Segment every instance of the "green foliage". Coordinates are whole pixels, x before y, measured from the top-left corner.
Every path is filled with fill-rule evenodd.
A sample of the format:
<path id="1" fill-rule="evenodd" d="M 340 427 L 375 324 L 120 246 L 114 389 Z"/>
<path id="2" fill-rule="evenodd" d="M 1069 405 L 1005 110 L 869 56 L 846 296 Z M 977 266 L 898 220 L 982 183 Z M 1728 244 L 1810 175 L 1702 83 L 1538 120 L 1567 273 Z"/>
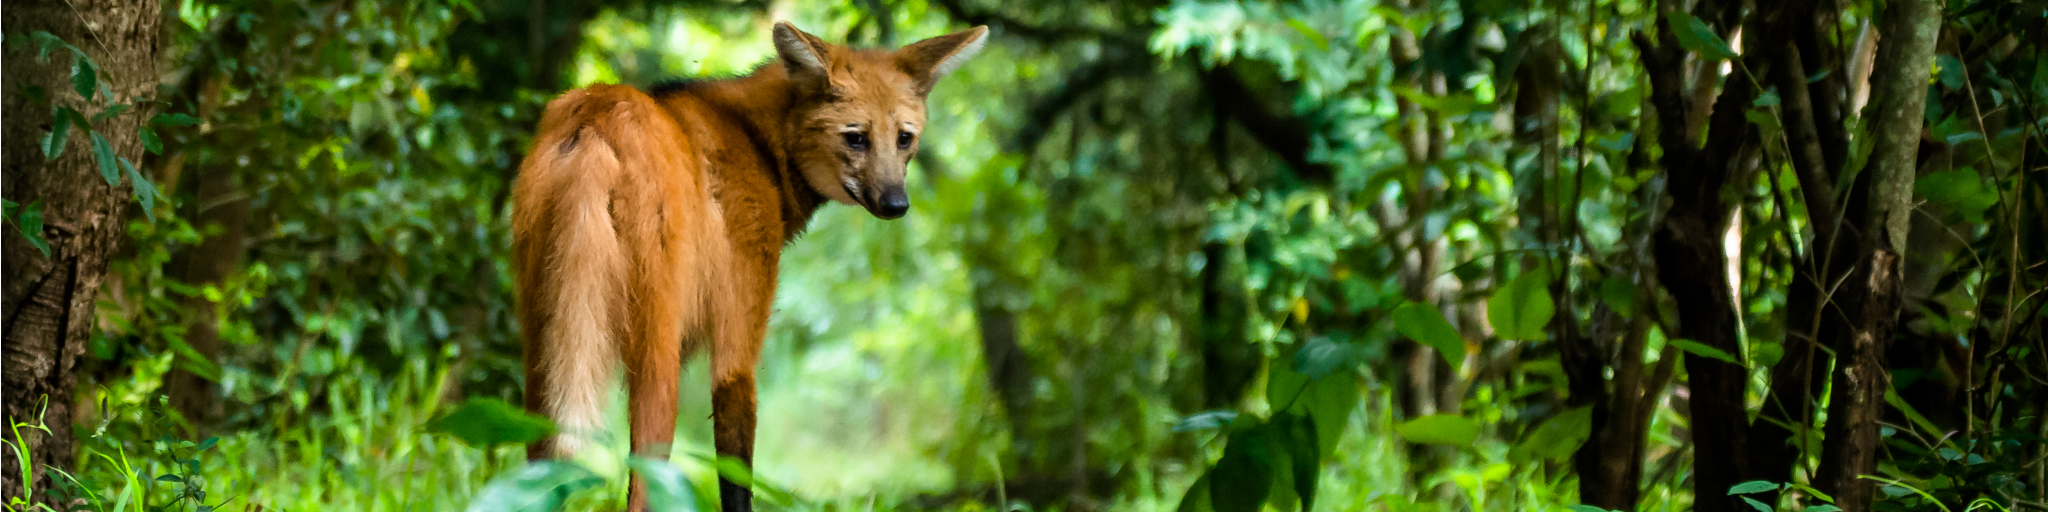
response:
<path id="1" fill-rule="evenodd" d="M 557 510 L 569 496 L 583 490 L 600 487 L 604 480 L 576 463 L 555 461 L 538 461 L 526 465 L 494 480 L 482 489 L 466 510 L 475 512 L 496 511 L 540 512 Z M 670 482 L 663 480 L 658 487 L 671 492 Z M 689 509 L 661 509 L 666 510 L 695 510 Z M 658 486 L 650 485 L 650 491 Z"/>
<path id="2" fill-rule="evenodd" d="M 1555 311 L 1553 300 L 1547 288 L 1550 280 L 1547 272 L 1539 269 L 1524 272 L 1508 282 L 1506 286 L 1497 291 L 1487 302 L 1488 319 L 1492 324 L 1496 336 L 1503 339 L 1534 341 L 1548 339 L 1545 330 Z"/>
<path id="3" fill-rule="evenodd" d="M 471 398 L 447 413 L 429 423 L 428 429 L 433 432 L 449 434 L 474 447 L 487 450 L 502 444 L 525 444 L 533 442 L 553 433 L 555 429 L 553 423 L 546 418 L 526 411 L 495 398 Z"/>
<path id="4" fill-rule="evenodd" d="M 1452 414 L 1435 414 L 1416 418 L 1408 421 L 1397 427 L 1397 432 L 1405 439 L 1412 443 L 1457 446 L 1469 445 L 1480 435 L 1480 426 L 1478 422 L 1464 416 Z"/>
<path id="5" fill-rule="evenodd" d="M 1688 13 L 1681 10 L 1672 10 L 1664 14 L 1666 25 L 1672 32 L 1681 47 L 1709 59 L 1733 59 L 1738 56 L 1727 42 L 1702 21 Z"/>
<path id="6" fill-rule="evenodd" d="M 1406 337 L 1437 349 L 1447 363 L 1454 367 L 1460 366 L 1463 362 L 1466 352 L 1465 342 L 1435 308 L 1420 303 L 1409 303 L 1398 308 L 1391 314 L 1396 328 Z"/>

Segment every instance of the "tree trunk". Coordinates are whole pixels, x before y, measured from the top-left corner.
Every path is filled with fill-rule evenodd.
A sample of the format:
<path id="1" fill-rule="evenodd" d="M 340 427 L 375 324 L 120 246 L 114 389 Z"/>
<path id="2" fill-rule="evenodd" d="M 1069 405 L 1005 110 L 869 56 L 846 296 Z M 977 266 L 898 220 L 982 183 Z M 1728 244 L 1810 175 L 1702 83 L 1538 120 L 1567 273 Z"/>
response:
<path id="1" fill-rule="evenodd" d="M 217 225 L 219 232 L 209 233 L 199 244 L 180 257 L 184 264 L 173 269 L 179 282 L 197 287 L 218 285 L 240 266 L 246 251 L 245 243 L 250 206 L 249 198 L 241 189 L 237 173 L 229 169 L 215 169 L 196 175 L 194 224 L 204 230 Z M 195 427 L 202 427 L 220 411 L 220 399 L 217 383 L 184 369 L 176 369 L 167 376 L 164 389 L 174 405 Z M 182 299 L 181 306 L 188 316 L 185 343 L 209 361 L 218 363 L 221 347 L 216 304 L 201 295 Z"/>
<path id="2" fill-rule="evenodd" d="M 1672 29 L 1667 22 L 1660 30 L 1658 45 L 1639 39 L 1644 66 L 1650 73 L 1666 176 L 1666 193 L 1671 205 L 1664 222 L 1655 231 L 1653 252 L 1660 280 L 1677 306 L 1679 324 L 1675 337 L 1693 340 L 1728 354 L 1741 354 L 1736 337 L 1737 315 L 1726 275 L 1727 260 L 1720 244 L 1732 210 L 1719 193 L 1726 183 L 1753 170 L 1755 147 L 1743 111 L 1756 93 L 1742 67 L 1734 67 L 1720 95 L 1712 100 L 1709 135 L 1705 148 L 1696 146 L 1697 135 L 1689 116 L 1694 107 L 1683 89 L 1683 50 L 1679 49 Z M 1744 510 L 1748 507 L 1725 493 L 1749 474 L 1750 466 L 1745 449 L 1749 425 L 1744 403 L 1748 373 L 1740 365 L 1687 353 L 1683 358 L 1689 381 L 1691 430 L 1695 443 L 1695 510 L 1710 512 Z M 1724 6 L 1701 5 L 1702 19 L 1715 19 L 1741 5 L 1737 3 Z M 1751 56 L 1746 64 L 1751 70 L 1762 66 L 1762 60 Z M 1710 97 L 1703 91 L 1694 91 L 1693 98 Z M 1714 66 L 1702 66 L 1701 73 L 1713 73 Z"/>
<path id="3" fill-rule="evenodd" d="M 48 431 L 23 429 L 22 444 L 30 459 L 24 462 L 10 453 L 0 459 L 0 492 L 10 501 L 28 485 L 42 491 L 53 483 L 44 468 L 70 469 L 75 459 L 71 441 L 73 369 L 87 344 L 94 321 L 96 296 L 108 261 L 124 235 L 130 187 L 109 187 L 98 170 L 90 136 L 74 130 L 60 158 L 46 161 L 39 143 L 53 124 L 52 105 L 39 103 L 21 92 L 28 86 L 40 87 L 56 105 L 71 106 L 89 117 L 111 103 L 134 104 L 128 112 L 93 124 L 94 132 L 103 136 L 115 155 L 135 162 L 144 153 L 136 130 L 153 114 L 147 96 L 156 89 L 161 12 L 156 1 L 72 0 L 10 3 L 1 26 L 9 37 L 26 37 L 34 31 L 46 31 L 84 51 L 100 68 L 99 81 L 113 97 L 94 94 L 94 102 L 82 102 L 70 83 L 72 59 L 67 49 L 54 49 L 46 62 L 37 62 L 34 42 L 5 54 L 4 108 L 8 115 L 0 140 L 4 140 L 5 198 L 23 206 L 40 201 L 50 252 L 47 257 L 14 228 L 0 236 L 0 273 L 0 309 L 4 309 L 4 422 L 48 425 Z M 22 463 L 32 464 L 31 482 L 22 482 Z"/>
<path id="4" fill-rule="evenodd" d="M 1902 301 L 1903 261 L 1912 205 L 1912 195 L 1930 68 L 1943 14 L 1933 0 L 1893 0 L 1884 11 L 1878 52 L 1871 81 L 1875 107 L 1867 116 L 1874 147 L 1863 177 L 1870 189 L 1861 222 L 1865 233 L 1857 250 L 1857 263 L 1845 285 L 1845 310 L 1854 316 L 1845 346 L 1837 347 L 1838 356 L 1817 488 L 1832 495 L 1844 510 L 1867 510 L 1873 498 L 1874 482 L 1860 478 L 1875 471 L 1884 393 L 1890 386 L 1883 353 L 1894 336 Z"/>

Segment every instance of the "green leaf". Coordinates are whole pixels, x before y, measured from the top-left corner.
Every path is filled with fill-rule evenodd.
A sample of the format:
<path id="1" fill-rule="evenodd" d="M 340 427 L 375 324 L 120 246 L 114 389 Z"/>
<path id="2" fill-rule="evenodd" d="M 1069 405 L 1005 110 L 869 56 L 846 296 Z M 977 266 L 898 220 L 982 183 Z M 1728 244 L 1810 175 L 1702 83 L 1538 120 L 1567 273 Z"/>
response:
<path id="1" fill-rule="evenodd" d="M 1732 59 L 1737 56 L 1728 43 L 1703 22 L 1686 12 L 1675 10 L 1665 13 L 1667 25 L 1672 31 L 1679 45 L 1685 49 L 1700 54 L 1703 58 L 1714 59 Z"/>
<path id="2" fill-rule="evenodd" d="M 1613 512 L 1596 506 L 1581 504 L 1567 505 L 1567 509 L 1573 512 Z"/>
<path id="3" fill-rule="evenodd" d="M 1185 417 L 1172 426 L 1171 432 L 1184 432 L 1217 429 L 1228 425 L 1237 418 L 1238 413 L 1230 410 L 1211 410 Z"/>
<path id="4" fill-rule="evenodd" d="M 1293 360 L 1295 370 L 1312 379 L 1320 379 L 1331 374 L 1334 370 L 1349 365 L 1351 351 L 1349 345 L 1331 340 L 1327 337 L 1318 336 L 1309 340 L 1297 351 Z"/>
<path id="5" fill-rule="evenodd" d="M 42 253 L 45 258 L 50 257 L 50 248 L 43 234 L 43 215 L 41 202 L 37 199 L 25 207 L 20 215 L 18 227 L 31 245 Z"/>
<path id="6" fill-rule="evenodd" d="M 81 53 L 75 55 L 72 72 L 70 80 L 76 92 L 88 102 L 92 100 L 97 87 L 96 71 L 92 62 Z"/>
<path id="7" fill-rule="evenodd" d="M 1781 486 L 1772 482 L 1759 480 L 1741 483 L 1731 487 L 1727 494 L 1731 495 L 1750 494 L 1777 490 Z"/>
<path id="8" fill-rule="evenodd" d="M 1235 432 L 1230 436 L 1223 455 L 1212 471 L 1210 483 L 1211 504 L 1216 512 L 1258 512 L 1270 493 L 1273 482 L 1272 456 L 1268 429 L 1263 426 Z"/>
<path id="9" fill-rule="evenodd" d="M 555 427 L 548 419 L 522 410 L 496 398 L 473 398 L 466 401 L 455 410 L 429 423 L 429 431 L 449 434 L 474 447 L 485 449 L 508 443 L 529 443 L 540 439 L 552 433 Z"/>
<path id="10" fill-rule="evenodd" d="M 1409 303 L 1396 309 L 1392 314 L 1396 329 L 1405 336 L 1420 343 L 1436 348 L 1451 367 L 1456 368 L 1462 365 L 1466 350 L 1463 339 L 1459 337 L 1455 330 L 1436 309 L 1422 303 Z"/>
<path id="11" fill-rule="evenodd" d="M 1533 460 L 1550 460 L 1571 456 L 1589 438 L 1592 424 L 1591 417 L 1592 411 L 1590 405 L 1571 409 L 1547 419 L 1510 450 L 1510 460 L 1519 464 Z"/>
<path id="12" fill-rule="evenodd" d="M 130 104 L 115 104 L 109 106 L 92 116 L 92 122 L 97 123 L 118 116 L 131 108 Z"/>
<path id="13" fill-rule="evenodd" d="M 1775 342 L 1754 342 L 1750 348 L 1750 358 L 1753 365 L 1766 367 L 1775 365 L 1782 360 L 1784 350 L 1782 344 Z"/>
<path id="14" fill-rule="evenodd" d="M 103 177 L 110 186 L 118 186 L 120 179 L 120 170 L 113 150 L 108 142 L 100 133 L 96 132 L 90 132 L 95 160 Z"/>
<path id="15" fill-rule="evenodd" d="M 536 512 L 556 510 L 566 498 L 578 491 L 602 485 L 605 480 L 575 463 L 556 461 L 538 461 L 491 480 L 465 510 L 471 512 L 531 511 Z"/>
<path id="16" fill-rule="evenodd" d="M 1672 339 L 1669 343 L 1689 353 L 1703 357 L 1720 360 L 1732 364 L 1739 364 L 1733 356 L 1720 349 L 1686 339 Z"/>
<path id="17" fill-rule="evenodd" d="M 1328 459 L 1332 454 L 1350 422 L 1350 416 L 1358 401 L 1359 390 L 1354 378 L 1347 373 L 1335 375 L 1309 384 L 1302 399 L 1306 404 L 1306 412 L 1314 423 L 1318 439 L 1317 445 L 1320 450 L 1319 459 Z"/>
<path id="18" fill-rule="evenodd" d="M 1545 328 L 1555 311 L 1555 305 L 1547 289 L 1550 279 L 1547 271 L 1538 269 L 1524 272 L 1511 280 L 1488 300 L 1487 308 L 1489 320 L 1497 338 L 1530 341 L 1547 339 Z"/>
<path id="19" fill-rule="evenodd" d="M 1752 105 L 1756 107 L 1766 107 L 1780 104 L 1781 100 L 1775 88 L 1766 91 L 1753 100 Z"/>
<path id="20" fill-rule="evenodd" d="M 1312 43 L 1320 50 L 1329 50 L 1329 44 L 1327 38 L 1322 34 L 1299 19 L 1291 18 L 1287 20 L 1286 24 L 1300 33 Z"/>
<path id="21" fill-rule="evenodd" d="M 160 194 L 158 190 L 150 180 L 140 174 L 131 161 L 124 157 L 118 157 L 120 164 L 128 176 L 133 185 L 136 196 L 141 205 L 146 216 L 150 222 L 154 222 L 153 210 L 155 201 Z"/>
<path id="22" fill-rule="evenodd" d="M 1477 421 L 1456 414 L 1439 414 L 1420 417 L 1407 421 L 1396 427 L 1397 432 L 1410 443 L 1461 446 L 1470 445 L 1479 434 L 1479 425 Z"/>
<path id="23" fill-rule="evenodd" d="M 1944 54 L 1936 56 L 1939 82 L 1947 88 L 1960 90 L 1964 88 L 1965 84 L 1963 73 L 1963 64 L 1954 56 Z"/>
<path id="24" fill-rule="evenodd" d="M 150 124 L 161 126 L 169 127 L 192 126 L 201 124 L 202 120 L 192 116 L 180 113 L 166 113 L 156 115 L 150 120 Z"/>
<path id="25" fill-rule="evenodd" d="M 1286 456 L 1291 474 L 1292 490 L 1302 503 L 1300 510 L 1307 511 L 1312 510 L 1319 475 L 1321 451 L 1318 446 L 1319 440 L 1316 430 L 1317 426 L 1310 417 L 1290 414 L 1277 417 L 1274 423 L 1279 434 L 1276 439 L 1281 450 Z"/>
<path id="26" fill-rule="evenodd" d="M 1626 317 L 1633 317 L 1636 311 L 1635 304 L 1637 288 L 1633 282 L 1620 278 L 1610 277 L 1602 280 L 1600 290 L 1602 300 L 1612 309 Z"/>
<path id="27" fill-rule="evenodd" d="M 629 458 L 627 462 L 628 466 L 640 475 L 645 483 L 647 490 L 648 510 L 658 512 L 694 512 L 698 510 L 698 503 L 695 490 L 688 478 L 678 467 L 665 461 L 634 456 Z"/>
<path id="28" fill-rule="evenodd" d="M 71 127 L 74 111 L 68 107 L 60 107 L 53 112 L 53 121 L 52 130 L 43 140 L 43 151 L 47 160 L 54 159 L 61 155 L 68 141 L 68 137 Z"/>
<path id="29" fill-rule="evenodd" d="M 138 129 L 138 135 L 146 151 L 155 154 L 162 154 L 163 149 L 161 140 L 155 130 L 148 126 L 144 125 Z"/>
<path id="30" fill-rule="evenodd" d="M 61 39 L 46 31 L 34 31 L 31 36 L 38 48 L 38 52 L 37 59 L 39 62 L 47 60 L 50 50 L 66 45 Z"/>
<path id="31" fill-rule="evenodd" d="M 1744 497 L 1741 499 L 1760 512 L 1773 512 L 1769 506 L 1752 498 Z"/>
<path id="32" fill-rule="evenodd" d="M 1209 482 L 1212 471 L 1206 473 L 1190 486 L 1176 508 L 1176 512 L 1213 512 Z"/>
<path id="33" fill-rule="evenodd" d="M 1803 508 L 1803 512 L 1841 512 L 1842 509 L 1832 504 L 1823 504 L 1814 506 Z"/>
<path id="34" fill-rule="evenodd" d="M 1916 192 L 1930 201 L 1937 203 L 1954 203 L 1963 201 L 1979 194 L 1984 188 L 1981 180 L 1977 173 L 1969 169 L 1959 169 L 1933 173 L 1917 179 L 1915 183 Z"/>

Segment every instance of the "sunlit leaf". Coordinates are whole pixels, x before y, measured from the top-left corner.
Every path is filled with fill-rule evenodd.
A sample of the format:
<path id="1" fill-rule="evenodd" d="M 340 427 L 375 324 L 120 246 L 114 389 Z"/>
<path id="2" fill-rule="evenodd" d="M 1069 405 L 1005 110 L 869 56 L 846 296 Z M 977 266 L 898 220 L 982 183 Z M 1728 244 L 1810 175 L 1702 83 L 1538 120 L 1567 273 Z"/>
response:
<path id="1" fill-rule="evenodd" d="M 1480 426 L 1477 421 L 1463 416 L 1452 414 L 1437 414 L 1412 419 L 1397 426 L 1396 431 L 1410 443 L 1461 446 L 1470 445 L 1478 437 Z"/>
<path id="2" fill-rule="evenodd" d="M 1718 360 L 1733 364 L 1740 364 L 1733 356 L 1720 349 L 1686 339 L 1672 339 L 1669 343 L 1691 354 Z"/>

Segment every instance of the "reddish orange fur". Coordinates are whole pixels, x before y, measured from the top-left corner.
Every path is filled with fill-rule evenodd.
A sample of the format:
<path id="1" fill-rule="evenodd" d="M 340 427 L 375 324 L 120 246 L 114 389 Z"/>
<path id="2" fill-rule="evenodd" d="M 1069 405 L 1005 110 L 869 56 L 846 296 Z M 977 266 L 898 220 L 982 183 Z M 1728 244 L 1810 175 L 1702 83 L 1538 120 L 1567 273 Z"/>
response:
<path id="1" fill-rule="evenodd" d="M 885 196 L 901 199 L 904 171 L 924 122 L 924 98 L 934 82 L 979 48 L 985 27 L 926 40 L 896 51 L 856 50 L 829 44 L 780 23 L 775 32 L 780 65 L 766 64 L 747 77 L 691 84 L 652 96 L 627 86 L 597 85 L 565 93 L 549 104 L 513 192 L 514 256 L 527 374 L 526 407 L 555 419 L 563 430 L 529 449 L 529 457 L 567 456 L 598 429 L 614 363 L 624 360 L 633 450 L 642 456 L 665 457 L 674 433 L 678 375 L 684 354 L 709 345 L 712 361 L 715 440 L 719 454 L 751 462 L 756 402 L 754 373 L 773 298 L 781 248 L 800 233 L 815 210 L 827 200 L 858 204 L 887 217 L 903 211 L 882 207 Z M 750 510 L 749 493 L 728 483 L 723 490 L 725 510 Z M 887 136 L 864 149 L 853 146 L 848 130 Z M 628 508 L 644 509 L 644 488 L 636 478 Z M 897 132 L 909 132 L 909 141 L 899 148 Z"/>

